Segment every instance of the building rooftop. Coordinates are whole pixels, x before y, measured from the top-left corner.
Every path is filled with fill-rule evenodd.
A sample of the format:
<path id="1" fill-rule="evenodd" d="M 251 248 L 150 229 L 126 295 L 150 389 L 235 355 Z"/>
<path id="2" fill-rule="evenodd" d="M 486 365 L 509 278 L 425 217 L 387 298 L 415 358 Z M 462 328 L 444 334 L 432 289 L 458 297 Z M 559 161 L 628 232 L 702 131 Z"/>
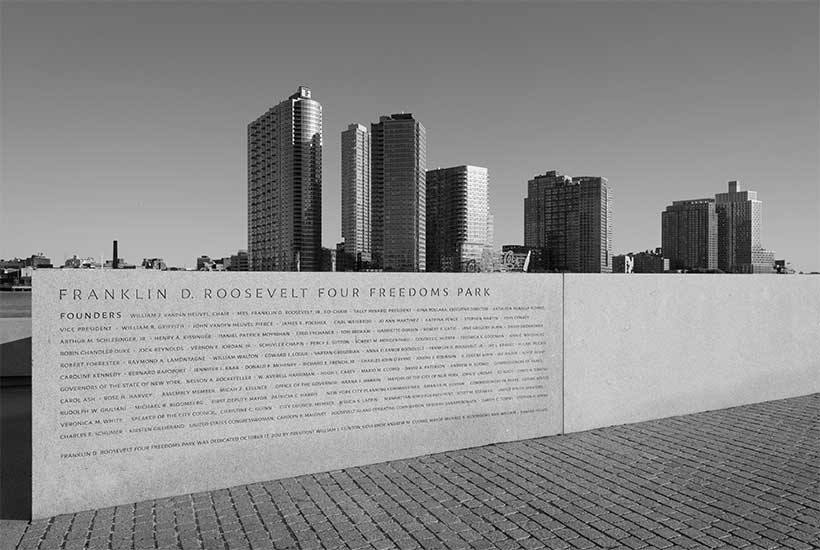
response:
<path id="1" fill-rule="evenodd" d="M 0 522 L 5 548 L 181 548 L 280 548 L 409 549 L 670 548 L 814 548 L 820 536 L 818 419 L 820 415 L 820 393 L 807 396 L 573 434 L 499 444 L 329 472 L 150 501 L 29 522 Z"/>
<path id="2" fill-rule="evenodd" d="M 716 199 L 712 198 L 701 198 L 697 199 L 690 199 L 673 201 L 672 206 L 679 205 L 686 205 L 699 204 L 714 203 Z M 666 207 L 669 208 L 669 206 Z"/>
<path id="3" fill-rule="evenodd" d="M 396 113 L 389 115 L 384 115 L 380 116 L 379 121 L 382 122 L 393 120 L 414 120 L 412 113 Z"/>
<path id="4" fill-rule="evenodd" d="M 288 99 L 295 99 L 304 98 L 309 99 L 313 96 L 310 88 L 305 86 L 298 86 L 297 92 L 291 95 Z"/>

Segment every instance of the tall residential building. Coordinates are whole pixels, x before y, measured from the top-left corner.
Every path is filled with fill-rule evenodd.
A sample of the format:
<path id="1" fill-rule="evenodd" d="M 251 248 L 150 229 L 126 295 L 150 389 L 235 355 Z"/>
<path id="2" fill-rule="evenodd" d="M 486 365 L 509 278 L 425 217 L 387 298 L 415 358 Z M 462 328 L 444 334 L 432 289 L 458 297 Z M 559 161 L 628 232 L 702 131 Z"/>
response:
<path id="1" fill-rule="evenodd" d="M 670 269 L 716 269 L 718 265 L 718 227 L 715 200 L 706 198 L 690 200 L 675 201 L 662 212 L 662 244 L 663 256 L 670 260 Z"/>
<path id="2" fill-rule="evenodd" d="M 492 248 L 492 218 L 489 212 L 488 172 L 486 168 L 466 165 L 426 171 L 426 271 L 464 272 L 471 261 L 480 262 L 483 251 Z"/>
<path id="3" fill-rule="evenodd" d="M 271 109 L 248 125 L 248 247 L 250 271 L 316 271 L 320 269 L 321 255 L 322 151 L 322 106 L 312 98 L 310 88 L 300 86 L 297 92 Z"/>
<path id="4" fill-rule="evenodd" d="M 580 236 L 580 272 L 611 272 L 612 240 L 612 192 L 605 177 L 573 177 L 573 183 L 579 186 L 580 200 L 579 210 Z"/>
<path id="5" fill-rule="evenodd" d="M 403 113 L 380 117 L 379 123 L 371 123 L 371 255 L 376 265 L 387 271 L 425 271 L 426 251 L 426 188 L 426 132 L 424 126 L 413 118 L 412 114 Z"/>
<path id="6" fill-rule="evenodd" d="M 716 203 L 718 234 L 718 267 L 728 273 L 774 273 L 774 252 L 764 249 L 761 243 L 761 217 L 762 203 L 758 200 L 756 191 L 741 191 L 739 181 L 729 181 L 727 193 L 716 194 Z"/>
<path id="7" fill-rule="evenodd" d="M 371 248 L 371 181 L 370 137 L 366 127 L 359 124 L 350 124 L 347 130 L 342 132 L 341 148 L 342 194 L 342 236 L 344 240 L 344 255 L 354 266 L 362 262 L 370 262 Z"/>
<path id="8" fill-rule="evenodd" d="M 528 194 L 525 199 L 524 246 L 543 249 L 546 269 L 556 271 L 583 272 L 612 272 L 612 192 L 606 179 L 601 177 L 571 177 L 550 171 L 545 174 L 537 176 L 528 182 Z"/>

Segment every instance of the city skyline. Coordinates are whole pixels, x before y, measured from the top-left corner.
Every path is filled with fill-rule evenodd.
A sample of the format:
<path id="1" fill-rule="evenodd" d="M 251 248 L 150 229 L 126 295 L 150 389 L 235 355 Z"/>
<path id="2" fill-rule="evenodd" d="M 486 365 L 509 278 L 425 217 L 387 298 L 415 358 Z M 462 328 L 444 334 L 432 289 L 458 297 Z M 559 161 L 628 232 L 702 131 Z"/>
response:
<path id="1" fill-rule="evenodd" d="M 42 251 L 60 265 L 67 256 L 105 253 L 112 238 L 121 241 L 121 256 L 136 264 L 143 257 L 164 257 L 169 265 L 189 265 L 202 253 L 231 253 L 247 245 L 245 125 L 300 85 L 310 86 L 325 108 L 322 245 L 331 249 L 341 238 L 340 133 L 352 121 L 369 121 L 384 113 L 413 112 L 428 132 L 428 168 L 466 164 L 486 166 L 493 175 L 490 191 L 497 245 L 523 243 L 523 199 L 529 177 L 552 169 L 607 178 L 615 193 L 613 254 L 660 246 L 659 213 L 674 200 L 710 196 L 727 181 L 738 180 L 764 197 L 763 244 L 802 271 L 820 270 L 817 129 L 817 4 L 594 4 L 585 2 L 501 5 L 333 5 L 251 4 L 238 11 L 225 5 L 2 4 L 2 188 L 0 192 L 0 258 Z M 311 17 L 318 18 L 318 38 L 293 51 L 293 62 L 280 55 L 281 47 Z M 425 41 L 418 41 L 410 29 L 424 21 Z M 339 40 L 364 27 L 370 31 L 360 40 Z M 254 25 L 277 28 L 260 39 Z M 583 29 L 584 40 L 568 41 L 573 29 Z M 353 53 L 362 54 L 343 67 L 334 66 Z"/>

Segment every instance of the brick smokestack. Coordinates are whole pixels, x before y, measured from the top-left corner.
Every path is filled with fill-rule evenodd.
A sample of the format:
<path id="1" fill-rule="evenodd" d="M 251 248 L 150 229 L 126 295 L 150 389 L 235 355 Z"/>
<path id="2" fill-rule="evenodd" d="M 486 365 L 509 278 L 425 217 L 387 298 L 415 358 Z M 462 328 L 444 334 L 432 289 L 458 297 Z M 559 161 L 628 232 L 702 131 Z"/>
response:
<path id="1" fill-rule="evenodd" d="M 112 268 L 117 270 L 118 266 L 118 242 L 117 240 L 113 240 L 113 253 Z"/>

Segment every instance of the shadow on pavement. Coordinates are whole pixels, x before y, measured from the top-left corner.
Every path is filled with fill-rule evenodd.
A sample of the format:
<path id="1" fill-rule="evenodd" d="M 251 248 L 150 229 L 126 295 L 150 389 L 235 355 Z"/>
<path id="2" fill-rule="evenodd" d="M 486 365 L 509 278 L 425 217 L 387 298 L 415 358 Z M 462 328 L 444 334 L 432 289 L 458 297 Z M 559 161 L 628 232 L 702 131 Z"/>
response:
<path id="1" fill-rule="evenodd" d="M 31 445 L 31 376 L 2 376 L 0 380 L 0 519 L 13 519 L 28 520 L 31 516 L 32 466 Z M 24 363 L 31 364 L 31 338 L 26 338 L 0 344 L 0 360 L 6 368 L 11 363 Z M 3 374 L 10 374 L 5 368 Z"/>

